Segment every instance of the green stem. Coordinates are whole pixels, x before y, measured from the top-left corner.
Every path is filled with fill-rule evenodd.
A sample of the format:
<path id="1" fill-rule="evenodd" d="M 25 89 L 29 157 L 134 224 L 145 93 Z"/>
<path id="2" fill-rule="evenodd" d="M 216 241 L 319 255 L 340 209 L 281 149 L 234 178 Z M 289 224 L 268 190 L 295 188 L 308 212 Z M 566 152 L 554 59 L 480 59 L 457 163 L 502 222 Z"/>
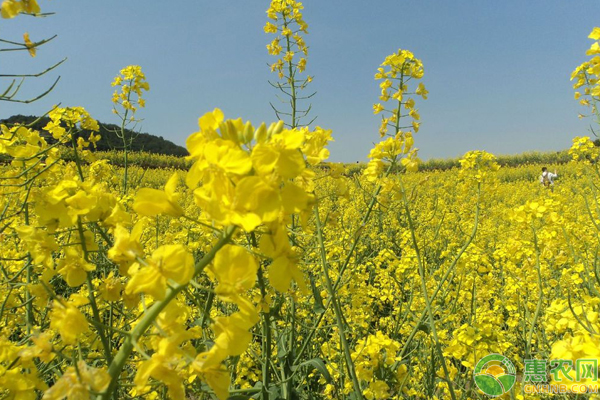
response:
<path id="1" fill-rule="evenodd" d="M 336 296 L 336 292 L 332 284 L 328 271 L 328 266 L 320 218 L 317 205 L 314 209 L 315 217 L 317 228 L 317 237 L 319 245 L 323 275 L 333 306 L 336 318 L 340 339 L 344 354 L 348 371 L 350 375 L 357 400 L 363 400 L 362 390 L 357 378 L 353 361 L 351 357 L 350 349 L 346 337 L 341 308 Z"/>
<path id="2" fill-rule="evenodd" d="M 400 130 L 400 126 L 401 112 L 402 102 L 399 98 L 398 101 L 398 106 L 396 110 L 396 114 L 395 135 L 396 133 L 397 135 Z M 404 75 L 403 71 L 404 71 L 404 66 L 400 69 L 402 70 L 400 77 L 399 90 L 402 91 L 402 88 L 404 84 L 403 79 L 404 79 Z"/>
<path id="3" fill-rule="evenodd" d="M 292 110 L 291 111 L 291 119 L 292 117 L 291 125 L 292 130 L 297 127 L 296 114 L 296 105 L 297 101 L 295 83 L 295 75 L 291 59 L 288 63 L 289 80 L 291 92 L 291 97 L 290 101 Z M 286 36 L 286 48 L 287 52 L 291 52 L 291 46 L 289 36 Z M 288 26 L 288 21 L 284 18 L 284 27 L 287 28 Z"/>
<path id="4" fill-rule="evenodd" d="M 107 363 L 111 363 L 112 359 L 110 344 L 103 328 L 98 307 L 94 295 L 95 291 L 91 279 L 91 273 L 87 272 L 87 279 L 88 295 L 94 318 L 94 320 L 100 325 L 96 327 L 102 343 Z M 85 239 L 83 225 L 79 216 L 77 221 L 78 225 L 78 232 L 85 261 L 89 263 L 89 256 Z"/>
<path id="5" fill-rule="evenodd" d="M 32 259 L 31 254 L 29 251 L 27 254 L 26 264 L 27 268 L 26 275 L 27 284 L 25 292 L 26 302 L 26 312 L 27 330 L 27 334 L 30 335 L 33 324 L 33 311 L 30 290 L 31 279 L 32 265 Z M 30 224 L 29 215 L 29 210 L 28 201 L 24 205 L 25 226 Z M 24 169 L 26 166 L 25 161 L 23 163 Z M 25 175 L 25 179 L 27 179 L 27 172 Z"/>
<path id="6" fill-rule="evenodd" d="M 86 279 L 89 293 L 88 296 L 93 313 L 94 319 L 98 324 L 102 324 L 98 307 L 95 298 L 93 285 L 91 281 L 91 275 L 88 271 Z M 107 362 L 112 362 L 112 356 L 110 348 L 110 345 L 103 328 L 97 326 L 98 333 L 100 337 Z M 80 217 L 77 218 L 77 228 L 79 235 L 81 246 L 84 256 L 85 261 L 89 263 L 89 255 L 87 250 L 87 246 L 85 241 L 84 230 Z M 75 161 L 80 178 L 82 182 L 85 180 L 80 160 L 77 149 L 77 145 L 73 134 L 71 134 L 71 138 Z"/>
<path id="7" fill-rule="evenodd" d="M 73 148 L 74 157 L 79 176 L 82 182 L 84 181 L 84 176 L 83 171 L 81 165 L 81 160 L 79 157 L 77 149 L 77 144 L 74 137 L 72 132 L 70 132 L 71 136 L 71 140 Z"/>
<path id="8" fill-rule="evenodd" d="M 271 356 L 272 339 L 270 315 L 270 310 L 266 311 L 263 311 L 263 321 L 262 326 L 264 339 L 263 344 L 263 352 L 262 375 L 263 381 L 261 397 L 264 400 L 269 400 L 270 372 L 270 367 L 269 367 Z M 267 295 L 263 276 L 262 267 L 257 270 L 258 283 L 261 293 L 262 301 L 266 301 L 266 297 Z"/>
<path id="9" fill-rule="evenodd" d="M 339 270 L 338 276 L 333 286 L 333 287 L 336 292 L 339 286 L 340 286 L 342 277 L 345 271 L 348 266 L 361 237 L 365 226 L 369 219 L 374 207 L 377 202 L 377 197 L 384 186 L 379 185 L 373 194 L 370 202 L 368 206 L 367 211 L 363 217 L 358 228 L 355 233 L 353 242 L 351 248 L 346 257 Z M 317 331 L 317 328 L 324 317 L 332 302 L 332 298 L 329 298 L 324 307 L 325 308 L 324 312 L 320 314 L 315 323 L 314 327 L 308 335 L 297 355 L 294 360 L 293 365 L 297 364 L 311 343 L 312 338 Z M 385 174 L 386 178 L 390 174 L 395 164 L 393 162 L 389 167 Z"/>
<path id="10" fill-rule="evenodd" d="M 434 318 L 431 306 L 431 301 L 428 294 L 425 278 L 425 271 L 416 236 L 416 229 L 411 215 L 403 181 L 400 178 L 399 182 L 400 182 L 402 197 L 404 202 L 404 206 L 408 221 L 414 248 L 416 254 L 421 284 L 421 287 L 425 302 L 427 313 L 428 314 L 431 327 L 431 331 L 435 342 L 435 348 L 441 361 L 446 381 L 452 400 L 456 400 L 456 396 L 450 376 L 441 347 L 438 336 Z"/>
<path id="11" fill-rule="evenodd" d="M 127 117 L 130 109 L 125 108 L 124 114 L 122 118 L 121 128 L 121 138 L 123 142 L 124 160 L 124 167 L 123 190 L 123 194 L 127 194 L 128 184 L 128 149 L 129 145 L 127 142 L 125 131 L 125 126 L 127 122 Z M 131 92 L 130 90 L 127 97 L 127 101 L 130 102 Z M 130 87 L 133 82 L 134 81 L 130 81 Z"/>
<path id="12" fill-rule="evenodd" d="M 263 317 L 262 326 L 264 340 L 262 342 L 262 354 L 263 358 L 262 369 L 263 384 L 261 390 L 261 398 L 264 400 L 268 400 L 270 396 L 269 389 L 271 378 L 270 362 L 271 358 L 272 338 L 271 321 L 270 308 L 262 313 Z M 257 274 L 257 279 L 261 294 L 261 298 L 263 302 L 266 301 L 267 295 L 266 285 L 265 284 L 262 267 L 259 267 Z M 254 249 L 258 248 L 258 244 L 255 233 L 253 231 L 250 235 L 251 239 L 251 244 Z"/>
<path id="13" fill-rule="evenodd" d="M 527 359 L 531 359 L 531 344 L 534 330 L 541 311 L 543 300 L 543 290 L 541 273 L 540 260 L 540 252 L 537 235 L 535 229 L 532 228 L 533 232 L 534 243 L 536 251 L 536 260 L 537 280 L 538 286 L 539 296 L 536 308 L 534 315 L 527 338 L 525 357 Z"/>
<path id="14" fill-rule="evenodd" d="M 456 265 L 464 253 L 476 236 L 479 224 L 480 206 L 481 186 L 479 183 L 478 188 L 478 196 L 476 204 L 476 210 L 473 229 L 470 237 L 460 250 L 456 257 L 443 276 L 431 297 L 431 301 L 435 300 L 443 285 L 448 279 L 450 273 L 454 270 Z M 424 310 L 415 324 L 413 329 L 403 347 L 399 356 L 401 359 L 406 355 L 409 348 L 409 344 L 411 343 L 419 329 L 419 326 L 427 314 L 427 310 Z"/>
<path id="15" fill-rule="evenodd" d="M 188 285 L 178 285 L 168 288 L 164 299 L 156 302 L 146 312 L 135 327 L 129 333 L 120 349 L 109 366 L 108 370 L 111 380 L 109 385 L 105 392 L 101 394 L 100 399 L 107 400 L 111 398 L 113 393 L 117 387 L 118 378 L 130 355 L 133 349 L 135 344 L 151 325 L 168 304 Z M 193 279 L 202 272 L 213 259 L 218 251 L 229 242 L 236 228 L 230 225 L 225 231 L 223 236 L 213 247 L 195 266 L 195 271 Z"/>
<path id="16" fill-rule="evenodd" d="M 288 353 L 283 363 L 282 368 L 282 374 L 284 380 L 288 376 L 290 377 L 283 386 L 283 395 L 284 399 L 291 399 L 295 375 L 292 369 L 296 345 L 296 339 L 294 325 L 295 325 L 296 307 L 295 301 L 293 297 L 290 300 L 290 318 L 291 316 L 290 325 L 291 327 L 289 336 Z"/>

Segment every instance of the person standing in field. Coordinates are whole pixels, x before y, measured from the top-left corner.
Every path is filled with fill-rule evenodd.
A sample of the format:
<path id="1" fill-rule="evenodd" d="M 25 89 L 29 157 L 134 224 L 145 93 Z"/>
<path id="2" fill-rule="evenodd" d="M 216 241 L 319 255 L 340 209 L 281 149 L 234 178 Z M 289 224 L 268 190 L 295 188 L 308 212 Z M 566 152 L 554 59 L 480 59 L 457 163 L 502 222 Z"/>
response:
<path id="1" fill-rule="evenodd" d="M 542 167 L 542 173 L 540 177 L 540 182 L 544 187 L 548 188 L 552 188 L 554 184 L 554 178 L 555 180 L 558 176 L 555 169 L 554 173 L 548 171 L 546 167 Z"/>

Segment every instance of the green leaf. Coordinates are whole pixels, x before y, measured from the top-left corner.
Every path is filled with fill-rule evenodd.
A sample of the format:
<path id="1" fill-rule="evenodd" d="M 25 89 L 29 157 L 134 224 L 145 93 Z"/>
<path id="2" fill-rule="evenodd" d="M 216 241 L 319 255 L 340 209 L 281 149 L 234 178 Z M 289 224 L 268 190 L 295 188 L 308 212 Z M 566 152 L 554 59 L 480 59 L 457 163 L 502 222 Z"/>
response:
<path id="1" fill-rule="evenodd" d="M 326 311 L 321 297 L 320 292 L 316 287 L 315 280 L 311 273 L 310 278 L 310 282 L 313 294 L 314 302 L 314 312 L 318 314 L 322 314 Z"/>
<path id="2" fill-rule="evenodd" d="M 314 358 L 309 360 L 308 360 L 294 367 L 292 367 L 292 371 L 293 370 L 300 368 L 304 366 L 311 366 L 319 371 L 324 378 L 325 378 L 328 383 L 330 383 L 332 379 L 323 361 L 319 358 Z"/>

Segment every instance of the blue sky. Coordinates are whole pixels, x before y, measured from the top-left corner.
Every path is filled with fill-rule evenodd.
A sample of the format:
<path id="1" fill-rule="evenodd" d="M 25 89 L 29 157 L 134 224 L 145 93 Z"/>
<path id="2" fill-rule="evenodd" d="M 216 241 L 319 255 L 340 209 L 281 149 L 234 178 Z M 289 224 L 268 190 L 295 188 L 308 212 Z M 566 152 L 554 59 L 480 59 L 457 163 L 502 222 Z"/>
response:
<path id="1" fill-rule="evenodd" d="M 372 1 L 306 0 L 304 14 L 310 30 L 305 40 L 310 47 L 307 72 L 315 77 L 311 87 L 317 92 L 312 102 L 317 125 L 333 130 L 335 142 L 330 145 L 332 161 L 363 161 L 377 138 L 379 116 L 372 115 L 372 103 L 377 102 L 379 87 L 372 77 L 385 56 L 401 48 L 413 51 L 424 63 L 429 100 L 417 102 L 423 124 L 415 140 L 422 159 L 456 157 L 470 150 L 483 149 L 500 155 L 533 150 L 558 150 L 570 147 L 572 137 L 586 134 L 591 120 L 579 120 L 577 114 L 585 110 L 574 100 L 569 73 L 583 61 L 591 41 L 586 37 L 594 26 L 600 25 L 600 1 L 531 0 Z M 151 86 L 146 107 L 138 115 L 144 119 L 140 129 L 184 145 L 186 136 L 197 130 L 197 117 L 218 106 L 229 117 L 253 121 L 254 125 L 276 119 L 268 103 L 277 101 L 276 92 L 266 81 L 275 78 L 265 65 L 272 60 L 265 47 L 271 37 L 263 33 L 268 0 L 183 0 L 176 2 L 132 0 L 123 1 L 39 0 L 42 9 L 57 14 L 43 19 L 23 17 L 0 21 L 0 38 L 18 40 L 26 30 L 34 41 L 58 33 L 56 40 L 40 48 L 34 60 L 24 53 L 3 53 L 2 73 L 35 72 L 67 56 L 69 60 L 49 76 L 27 82 L 21 97 L 36 94 L 60 74 L 60 85 L 45 99 L 30 105 L 0 104 L 0 119 L 15 114 L 41 114 L 58 102 L 65 106 L 83 106 L 100 122 L 117 122 L 111 111 L 111 81 L 121 68 L 130 64 L 141 65 Z"/>

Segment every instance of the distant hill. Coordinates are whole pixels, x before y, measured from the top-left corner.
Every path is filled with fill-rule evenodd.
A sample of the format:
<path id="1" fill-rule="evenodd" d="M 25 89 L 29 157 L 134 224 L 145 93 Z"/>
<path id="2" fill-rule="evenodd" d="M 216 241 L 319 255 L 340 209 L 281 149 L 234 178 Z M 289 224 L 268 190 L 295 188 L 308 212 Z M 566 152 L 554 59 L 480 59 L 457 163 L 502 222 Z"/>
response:
<path id="1" fill-rule="evenodd" d="M 139 133 L 126 129 L 126 136 L 135 138 L 129 150 L 138 152 L 142 151 L 150 153 L 177 156 L 187 156 L 188 152 L 184 147 L 177 145 L 170 141 L 160 137 L 146 133 Z M 123 141 L 114 133 L 115 129 L 120 131 L 120 126 L 112 124 L 106 124 L 99 121 L 101 139 L 97 144 L 97 151 L 123 150 Z M 15 115 L 7 119 L 0 120 L 0 123 L 7 124 L 14 124 L 19 123 L 24 125 L 28 125 L 33 129 L 43 132 L 43 128 L 50 120 L 47 116 L 34 123 L 38 117 L 32 116 Z M 53 143 L 54 139 L 49 135 L 45 137 L 49 143 Z M 89 132 L 83 132 L 82 135 L 86 140 L 89 136 Z"/>

